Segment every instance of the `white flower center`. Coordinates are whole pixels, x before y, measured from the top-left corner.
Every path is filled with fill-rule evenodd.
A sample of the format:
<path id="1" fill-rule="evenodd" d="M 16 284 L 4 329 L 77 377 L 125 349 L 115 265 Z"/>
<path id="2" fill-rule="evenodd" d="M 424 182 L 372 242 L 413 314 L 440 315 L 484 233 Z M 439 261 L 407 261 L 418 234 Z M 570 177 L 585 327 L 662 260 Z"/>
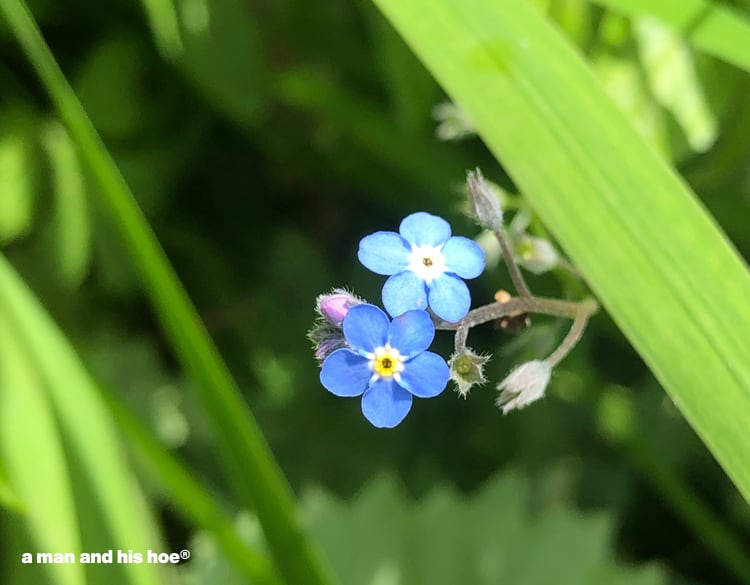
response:
<path id="1" fill-rule="evenodd" d="M 382 378 L 394 378 L 397 383 L 400 379 L 400 372 L 403 371 L 405 359 L 396 348 L 391 348 L 389 344 L 375 349 L 374 353 L 370 353 L 367 357 L 370 359 L 369 366 L 373 373 L 373 381 Z"/>
<path id="2" fill-rule="evenodd" d="M 409 262 L 407 269 L 411 271 L 419 278 L 429 284 L 435 279 L 442 275 L 447 269 L 442 251 L 442 244 L 434 247 L 429 245 L 419 246 L 412 244 L 412 249 L 409 258 Z"/>

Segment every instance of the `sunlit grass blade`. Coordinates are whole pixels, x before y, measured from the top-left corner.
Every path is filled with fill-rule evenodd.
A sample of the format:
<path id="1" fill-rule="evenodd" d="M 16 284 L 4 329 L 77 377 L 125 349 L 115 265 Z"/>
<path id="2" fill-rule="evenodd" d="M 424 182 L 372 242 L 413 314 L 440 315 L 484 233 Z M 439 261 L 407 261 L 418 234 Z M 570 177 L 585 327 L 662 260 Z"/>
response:
<path id="1" fill-rule="evenodd" d="M 727 239 L 678 176 L 642 140 L 603 91 L 591 70 L 566 40 L 529 3 L 522 0 L 374 0 L 451 96 L 469 114 L 481 135 L 585 277 L 590 286 L 741 491 L 750 500 L 750 332 L 750 273 Z"/>
<path id="2" fill-rule="evenodd" d="M 669 26 L 700 50 L 741 68 L 750 72 L 750 20 L 743 16 L 734 8 L 714 0 L 666 1 L 642 0 L 590 0 L 595 4 L 600 5 L 629 16 L 654 16 Z"/>
<path id="3" fill-rule="evenodd" d="M 80 541 L 72 544 L 68 535 L 61 543 L 48 542 L 50 552 L 58 552 L 63 544 L 70 546 L 63 551 L 75 553 L 138 548 L 162 551 L 164 546 L 155 527 L 155 521 L 126 461 L 111 416 L 88 375 L 81 367 L 61 333 L 49 325 L 48 318 L 32 298 L 22 282 L 4 258 L 0 255 L 0 312 L 3 318 L 4 331 L 13 341 L 5 344 L 3 355 L 16 371 L 15 380 L 25 380 L 24 388 L 17 388 L 11 379 L 3 385 L 7 400 L 36 399 L 36 405 L 15 404 L 17 408 L 27 407 L 12 424 L 2 425 L 5 430 L 12 429 L 18 424 L 32 427 L 40 425 L 46 415 L 58 422 L 59 434 L 50 425 L 38 427 L 39 434 L 30 439 L 27 449 L 36 444 L 40 457 L 58 476 L 68 472 L 69 483 L 76 488 L 66 488 L 62 478 L 59 484 L 51 484 L 42 470 L 37 470 L 38 489 L 46 490 L 46 498 L 50 501 L 50 485 L 59 490 L 61 511 L 49 515 L 54 523 L 62 522 L 74 530 L 77 523 L 81 524 Z M 165 569 L 154 565 L 120 564 L 115 567 L 90 565 L 86 571 L 102 577 L 106 568 L 108 582 L 147 585 L 172 582 Z M 64 520 L 57 516 L 66 510 L 66 489 L 74 496 L 74 508 Z M 27 482 L 17 491 L 22 495 L 35 493 L 34 486 Z M 28 513 L 43 513 L 46 506 L 35 500 L 39 509 Z M 66 459 L 72 468 L 69 472 L 63 471 Z M 34 398 L 36 387 L 45 389 Z M 60 526 L 58 531 L 71 530 Z M 38 377 L 38 383 L 34 383 L 32 377 Z M 45 407 L 51 412 L 44 416 Z"/>
<path id="4" fill-rule="evenodd" d="M 658 103 L 670 112 L 683 131 L 690 147 L 697 152 L 706 152 L 716 140 L 718 132 L 717 121 L 707 101 L 705 93 L 695 68 L 690 51 L 681 38 L 653 19 L 640 19 L 633 27 L 645 76 Z"/>
<path id="5" fill-rule="evenodd" d="M 253 507 L 257 513 L 272 552 L 283 575 L 290 583 L 323 584 L 330 582 L 328 572 L 313 545 L 305 535 L 298 520 L 293 495 L 241 393 L 208 335 L 158 242 L 139 209 L 129 188 L 59 68 L 23 0 L 0 0 L 0 8 L 57 107 L 61 116 L 100 188 L 99 194 L 109 209 L 144 283 L 145 288 L 178 357 L 194 381 L 219 442 L 219 449 L 242 505 Z"/>
<path id="6" fill-rule="evenodd" d="M 52 225 L 55 244 L 53 251 L 61 282 L 65 285 L 72 288 L 79 285 L 85 276 L 91 259 L 91 228 L 85 183 L 75 147 L 64 128 L 56 121 L 45 126 L 43 141 L 50 163 L 54 188 L 55 205 Z"/>
<path id="7" fill-rule="evenodd" d="M 13 500 L 16 504 L 16 512 L 22 516 L 31 540 L 36 546 L 31 564 L 36 563 L 36 552 L 72 552 L 76 555 L 82 549 L 70 475 L 59 431 L 42 385 L 28 356 L 19 343 L 10 325 L 6 305 L 0 303 L 0 348 L 0 459 L 7 470 L 9 489 L 13 490 Z M 76 564 L 47 565 L 49 582 L 61 585 L 84 585 L 86 581 L 84 566 Z"/>

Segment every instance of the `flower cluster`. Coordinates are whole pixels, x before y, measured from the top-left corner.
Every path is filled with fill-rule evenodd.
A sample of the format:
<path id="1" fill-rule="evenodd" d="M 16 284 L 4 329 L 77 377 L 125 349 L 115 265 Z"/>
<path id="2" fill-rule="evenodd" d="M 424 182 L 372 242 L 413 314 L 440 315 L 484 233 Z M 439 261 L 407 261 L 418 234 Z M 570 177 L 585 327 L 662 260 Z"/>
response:
<path id="1" fill-rule="evenodd" d="M 467 315 L 471 302 L 469 290 L 463 280 L 478 277 L 484 269 L 484 251 L 470 239 L 452 235 L 450 225 L 442 218 L 423 212 L 408 215 L 401 223 L 398 232 L 381 231 L 364 237 L 360 242 L 358 256 L 364 266 L 376 273 L 389 276 L 382 289 L 383 304 L 393 321 L 378 307 L 366 303 L 341 288 L 317 299 L 318 322 L 310 333 L 321 368 L 320 379 L 324 387 L 337 396 L 362 396 L 362 412 L 375 427 L 394 427 L 402 421 L 411 408 L 413 396 L 424 398 L 434 397 L 443 391 L 450 377 L 450 370 L 444 358 L 427 350 L 434 338 L 435 327 L 430 313 L 448 322 L 457 322 Z"/>
<path id="2" fill-rule="evenodd" d="M 431 398 L 441 394 L 451 379 L 459 395 L 466 398 L 472 388 L 486 383 L 485 366 L 491 357 L 474 352 L 466 343 L 470 328 L 492 322 L 511 335 L 531 325 L 530 312 L 574 319 L 574 323 L 566 337 L 546 359 L 536 359 L 516 367 L 497 386 L 499 394 L 496 404 L 504 413 L 524 408 L 544 396 L 554 368 L 577 344 L 589 317 L 597 310 L 597 303 L 590 298 L 580 302 L 533 297 L 518 266 L 536 274 L 562 267 L 576 273 L 547 240 L 527 234 L 531 219 L 530 212 L 521 209 L 515 213 L 508 232 L 503 224 L 503 207 L 507 199 L 476 170 L 467 175 L 467 190 L 470 213 L 477 224 L 497 240 L 497 249 L 506 263 L 517 297 L 503 290 L 496 292 L 494 301 L 471 311 L 471 295 L 464 280 L 478 277 L 486 267 L 485 251 L 473 240 L 452 234 L 451 226 L 443 219 L 425 212 L 412 213 L 402 220 L 397 231 L 379 231 L 360 239 L 357 258 L 369 270 L 387 277 L 382 288 L 383 310 L 342 288 L 317 297 L 318 319 L 309 334 L 321 369 L 320 382 L 331 394 L 343 397 L 361 397 L 361 411 L 373 426 L 391 428 L 402 422 L 412 407 L 414 397 Z M 454 331 L 454 351 L 448 361 L 428 350 L 438 329 Z"/>

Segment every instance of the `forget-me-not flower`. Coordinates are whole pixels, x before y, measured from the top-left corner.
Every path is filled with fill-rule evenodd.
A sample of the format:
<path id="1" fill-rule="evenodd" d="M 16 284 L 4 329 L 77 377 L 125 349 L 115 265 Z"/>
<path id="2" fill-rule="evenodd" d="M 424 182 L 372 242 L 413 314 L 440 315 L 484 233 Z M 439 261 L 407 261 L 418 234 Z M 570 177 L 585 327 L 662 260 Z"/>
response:
<path id="1" fill-rule="evenodd" d="M 376 273 L 390 276 L 383 286 L 382 297 L 384 306 L 391 315 L 396 316 L 413 309 L 425 309 L 429 306 L 438 317 L 450 322 L 458 322 L 468 313 L 471 301 L 468 288 L 462 279 L 476 278 L 484 270 L 484 252 L 473 240 L 464 237 L 452 236 L 450 225 L 442 218 L 423 212 L 418 212 L 405 217 L 399 226 L 399 233 L 382 231 L 369 235 L 361 240 L 358 255 L 359 259 L 364 266 Z"/>
<path id="2" fill-rule="evenodd" d="M 320 379 L 324 387 L 337 396 L 348 397 L 362 396 L 361 406 L 363 414 L 376 427 L 393 428 L 403 420 L 411 408 L 413 396 L 428 398 L 436 396 L 445 389 L 450 375 L 448 365 L 442 357 L 426 350 L 433 340 L 435 331 L 433 322 L 425 310 L 409 310 L 390 321 L 385 313 L 375 305 L 361 304 L 349 309 L 343 321 L 343 332 L 349 347 L 335 350 L 323 361 Z"/>

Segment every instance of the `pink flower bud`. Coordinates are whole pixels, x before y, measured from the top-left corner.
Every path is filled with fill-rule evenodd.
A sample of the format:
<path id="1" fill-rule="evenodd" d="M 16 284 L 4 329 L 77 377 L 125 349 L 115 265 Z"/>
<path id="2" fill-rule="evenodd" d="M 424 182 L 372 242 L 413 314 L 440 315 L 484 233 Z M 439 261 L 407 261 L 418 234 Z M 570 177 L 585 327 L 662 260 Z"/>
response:
<path id="1" fill-rule="evenodd" d="M 336 327 L 341 327 L 343 321 L 350 308 L 361 303 L 360 299 L 342 289 L 335 289 L 332 293 L 319 296 L 317 300 L 317 308 L 319 313 L 332 325 Z"/>

